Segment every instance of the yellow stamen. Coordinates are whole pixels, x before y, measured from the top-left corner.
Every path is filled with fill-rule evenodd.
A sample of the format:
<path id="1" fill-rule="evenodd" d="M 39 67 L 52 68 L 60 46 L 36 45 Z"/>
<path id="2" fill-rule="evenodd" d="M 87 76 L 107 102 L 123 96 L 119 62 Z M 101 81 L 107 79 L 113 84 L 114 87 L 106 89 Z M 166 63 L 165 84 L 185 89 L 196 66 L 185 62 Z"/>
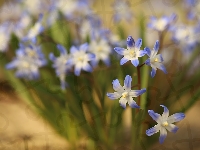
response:
<path id="1" fill-rule="evenodd" d="M 133 51 L 129 51 L 131 52 L 129 53 L 131 57 L 135 57 L 136 55 L 137 54 Z"/>
<path id="2" fill-rule="evenodd" d="M 161 124 L 165 127 L 169 125 L 167 121 L 166 121 Z"/>
<path id="3" fill-rule="evenodd" d="M 122 92 L 122 97 L 125 98 L 128 96 L 128 92 L 124 92 L 123 94 Z"/>
<path id="4" fill-rule="evenodd" d="M 158 62 L 158 58 L 157 58 L 153 61 Z"/>

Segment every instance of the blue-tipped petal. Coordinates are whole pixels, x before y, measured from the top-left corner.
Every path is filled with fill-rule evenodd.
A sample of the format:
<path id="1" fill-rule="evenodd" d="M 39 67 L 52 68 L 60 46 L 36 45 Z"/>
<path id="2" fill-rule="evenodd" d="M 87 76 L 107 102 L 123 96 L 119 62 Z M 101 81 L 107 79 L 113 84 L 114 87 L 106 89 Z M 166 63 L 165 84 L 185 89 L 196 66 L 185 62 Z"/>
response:
<path id="1" fill-rule="evenodd" d="M 166 75 L 167 73 L 167 71 L 164 65 L 162 64 L 160 64 L 159 67 L 160 71 L 161 69 Z"/>
<path id="2" fill-rule="evenodd" d="M 169 115 L 169 111 L 167 107 L 163 105 L 159 105 L 164 108 L 164 112 L 163 112 L 162 116 L 166 121 Z"/>
<path id="3" fill-rule="evenodd" d="M 163 127 L 160 128 L 160 133 L 159 142 L 162 144 L 164 141 L 167 135 L 167 132 L 165 128 Z"/>
<path id="4" fill-rule="evenodd" d="M 160 114 L 155 113 L 153 110 L 148 110 L 149 115 L 151 116 L 153 120 L 154 120 L 158 123 L 162 122 L 161 121 L 161 117 Z"/>
<path id="5" fill-rule="evenodd" d="M 80 67 L 76 65 L 74 69 L 74 72 L 76 76 L 79 76 L 81 71 L 81 67 Z"/>
<path id="6" fill-rule="evenodd" d="M 146 135 L 149 136 L 150 136 L 160 131 L 158 130 L 160 129 L 158 125 L 155 126 L 147 130 L 146 131 Z"/>
<path id="7" fill-rule="evenodd" d="M 139 60 L 137 59 L 133 59 L 135 60 L 131 60 L 131 62 L 136 68 L 139 64 Z"/>
<path id="8" fill-rule="evenodd" d="M 89 60 L 91 60 L 95 59 L 96 56 L 94 55 L 96 54 L 90 53 L 88 54 L 87 55 Z"/>
<path id="9" fill-rule="evenodd" d="M 146 53 L 144 50 L 140 50 L 139 53 L 139 57 L 141 57 L 147 54 Z"/>
<path id="10" fill-rule="evenodd" d="M 146 91 L 145 87 L 144 89 L 138 90 L 131 90 L 129 93 L 130 96 L 135 97 L 139 97 L 137 96 L 144 94 L 142 93 L 146 92 Z"/>
<path id="11" fill-rule="evenodd" d="M 124 98 L 120 98 L 119 103 L 120 103 L 120 107 L 121 105 L 125 110 L 126 106 L 127 100 Z"/>
<path id="12" fill-rule="evenodd" d="M 124 55 L 124 53 L 125 49 L 120 47 L 115 47 L 114 49 L 118 54 L 123 55 Z"/>
<path id="13" fill-rule="evenodd" d="M 113 89 L 116 91 L 120 90 L 122 87 L 120 84 L 119 80 L 118 79 L 114 79 L 116 80 L 113 80 L 112 85 L 113 83 Z"/>
<path id="14" fill-rule="evenodd" d="M 155 51 L 158 52 L 160 43 L 159 43 L 158 39 L 155 43 L 154 48 Z"/>
<path id="15" fill-rule="evenodd" d="M 51 53 L 49 54 L 49 58 L 51 61 L 55 61 L 56 59 L 56 58 L 53 53 Z"/>
<path id="16" fill-rule="evenodd" d="M 86 52 L 88 48 L 88 44 L 86 43 L 82 44 L 80 47 L 80 51 L 82 51 Z"/>
<path id="17" fill-rule="evenodd" d="M 150 66 L 151 65 L 149 57 L 145 62 L 146 65 Z"/>
<path id="18" fill-rule="evenodd" d="M 150 57 L 151 53 L 151 52 L 150 48 L 146 47 L 145 46 L 144 50 L 149 57 Z"/>
<path id="19" fill-rule="evenodd" d="M 131 84 L 132 80 L 131 76 L 127 75 L 125 78 L 124 83 L 125 90 L 126 89 L 130 90 L 131 88 Z"/>
<path id="20" fill-rule="evenodd" d="M 92 72 L 93 70 L 93 68 L 88 64 L 90 63 L 86 63 L 82 68 L 84 68 L 82 69 L 88 72 Z"/>
<path id="21" fill-rule="evenodd" d="M 152 79 L 154 77 L 156 73 L 156 69 L 154 68 L 152 68 L 151 75 Z"/>
<path id="22" fill-rule="evenodd" d="M 139 49 L 141 47 L 142 43 L 142 39 L 138 39 L 135 44 L 135 47 Z"/>
<path id="23" fill-rule="evenodd" d="M 133 38 L 131 37 L 133 36 L 128 36 L 127 41 L 127 47 L 134 47 L 135 46 L 135 42 Z"/>
<path id="24" fill-rule="evenodd" d="M 173 124 L 169 124 L 169 125 L 165 127 L 169 132 L 171 132 L 176 133 L 179 128 L 175 125 Z"/>
<path id="25" fill-rule="evenodd" d="M 73 45 L 70 49 L 70 53 L 72 54 L 78 51 L 76 47 L 74 46 Z"/>
<path id="26" fill-rule="evenodd" d="M 172 123 L 177 122 L 185 118 L 185 114 L 183 113 L 176 113 L 168 117 L 167 121 L 168 123 Z"/>
<path id="27" fill-rule="evenodd" d="M 134 100 L 130 99 L 128 102 L 129 106 L 132 108 L 138 108 L 139 110 L 140 106 L 138 106 Z"/>
<path id="28" fill-rule="evenodd" d="M 113 93 L 107 93 L 107 96 L 112 100 L 114 100 L 120 98 L 121 95 L 119 93 L 115 92 Z"/>
<path id="29" fill-rule="evenodd" d="M 122 65 L 129 61 L 130 60 L 123 57 L 120 61 L 120 65 Z"/>
<path id="30" fill-rule="evenodd" d="M 64 48 L 65 47 L 59 44 L 57 44 L 57 47 L 61 54 L 66 54 L 66 49 Z"/>

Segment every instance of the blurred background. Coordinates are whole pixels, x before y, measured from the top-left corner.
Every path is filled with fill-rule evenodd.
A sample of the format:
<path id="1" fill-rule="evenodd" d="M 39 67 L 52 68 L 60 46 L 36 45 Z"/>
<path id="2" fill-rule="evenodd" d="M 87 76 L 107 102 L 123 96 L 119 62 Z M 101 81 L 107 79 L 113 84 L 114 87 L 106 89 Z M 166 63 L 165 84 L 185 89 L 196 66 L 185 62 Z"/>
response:
<path id="1" fill-rule="evenodd" d="M 69 142 L 57 134 L 47 121 L 44 120 L 39 114 L 35 112 L 31 105 L 26 103 L 18 97 L 18 95 L 12 87 L 7 81 L 6 75 L 0 73 L 0 150 L 33 150 L 37 149 L 46 150 L 61 150 L 68 149 Z M 185 1 L 177 0 L 128 0 L 130 9 L 133 14 L 131 21 L 121 20 L 120 22 L 116 23 L 113 18 L 114 13 L 116 13 L 114 9 L 114 0 L 93 0 L 91 6 L 95 14 L 97 14 L 103 20 L 101 25 L 115 33 L 120 33 L 119 29 L 123 27 L 123 33 L 124 41 L 121 41 L 125 44 L 125 40 L 127 36 L 131 35 L 138 40 L 140 33 L 140 22 L 138 18 L 142 16 L 146 23 L 151 22 L 150 17 L 153 16 L 160 18 L 164 15 L 169 16 L 173 13 L 177 14 L 177 19 L 176 24 L 180 24 L 184 23 L 190 25 L 196 25 L 196 21 L 190 20 L 186 17 L 189 11 Z M 158 140 L 149 150 L 200 150 L 200 121 L 199 116 L 200 110 L 200 98 L 194 102 L 194 105 L 187 110 L 185 119 L 178 123 L 179 129 L 177 134 L 169 133 L 164 143 L 159 145 Z M 179 68 L 169 73 L 173 73 L 173 78 L 179 78 L 181 75 L 181 67 L 184 66 L 184 62 L 188 62 L 188 54 L 183 56 L 180 52 L 177 52 L 177 44 L 170 44 L 171 33 L 166 33 L 163 43 L 167 43 L 162 52 L 166 62 L 169 62 L 172 58 L 176 57 L 176 62 L 170 62 Z M 18 11 L 15 6 L 19 3 L 27 3 L 27 8 L 32 5 L 33 1 L 29 0 L 14 1 L 8 0 L 0 0 L 0 18 L 1 22 L 9 16 L 14 19 Z M 156 40 L 160 38 L 158 32 L 149 28 L 145 28 L 145 41 L 148 46 L 152 48 Z M 190 94 L 186 94 L 179 102 L 174 104 L 175 107 L 182 108 L 185 102 L 191 97 L 193 93 Z M 199 69 L 200 63 L 200 57 L 198 57 L 192 67 L 188 74 L 192 74 L 193 71 Z M 175 86 L 171 93 L 184 92 L 185 87 Z M 168 81 L 164 76 L 160 75 L 159 78 L 163 83 L 164 88 L 169 86 Z M 80 150 L 85 148 L 86 139 L 78 140 Z M 126 145 L 120 145 L 114 149 L 119 150 L 117 149 L 131 150 L 131 148 L 125 144 Z M 128 126 L 131 124 L 129 119 L 123 119 L 123 123 Z M 127 108 L 124 113 L 124 116 L 129 116 L 131 109 Z M 154 105 L 158 105 L 160 101 L 155 101 Z M 6 67 L 1 66 L 1 71 Z M 200 40 L 198 32 L 196 36 Z M 1 55 L 1 59 L 5 55 Z M 12 7 L 8 6 L 12 4 Z M 177 96 L 176 98 L 181 98 Z"/>

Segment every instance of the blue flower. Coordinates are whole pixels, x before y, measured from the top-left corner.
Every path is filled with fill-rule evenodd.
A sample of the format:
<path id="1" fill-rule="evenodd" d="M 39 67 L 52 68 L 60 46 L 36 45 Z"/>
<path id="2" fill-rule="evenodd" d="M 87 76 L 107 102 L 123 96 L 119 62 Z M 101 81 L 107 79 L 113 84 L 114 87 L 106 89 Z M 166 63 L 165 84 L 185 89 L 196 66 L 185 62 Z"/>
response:
<path id="1" fill-rule="evenodd" d="M 166 69 L 162 63 L 163 61 L 162 55 L 161 54 L 157 54 L 157 53 L 159 49 L 159 41 L 156 41 L 156 42 L 154 46 L 153 50 L 151 50 L 147 47 L 144 48 L 144 52 L 145 50 L 146 52 L 149 57 L 145 62 L 145 64 L 152 67 L 151 76 L 154 77 L 156 73 L 157 68 L 161 70 L 166 74 L 167 74 L 167 73 Z"/>
<path id="2" fill-rule="evenodd" d="M 16 56 L 13 60 L 13 61 L 7 64 L 6 67 L 8 69 L 12 69 L 16 68 L 17 71 L 16 71 L 15 75 L 20 78 L 24 78 L 30 80 L 38 79 L 39 77 L 39 68 L 44 66 L 45 64 L 46 66 L 46 59 L 45 59 L 43 54 L 41 51 L 41 50 L 40 46 L 32 45 L 26 46 L 22 44 L 20 44 L 20 48 L 16 51 Z"/>
<path id="3" fill-rule="evenodd" d="M 137 105 L 133 98 L 133 97 L 137 97 L 147 91 L 146 90 L 145 88 L 140 90 L 131 90 L 131 84 L 132 80 L 131 76 L 127 75 L 125 78 L 124 82 L 124 86 L 121 86 L 118 79 L 114 80 L 113 79 L 112 85 L 113 83 L 113 89 L 117 92 L 111 93 L 107 93 L 107 96 L 111 99 L 113 100 L 116 99 L 120 98 L 119 102 L 121 106 L 125 109 L 126 108 L 126 104 L 128 101 L 129 106 L 132 108 L 139 108 L 141 107 Z"/>
<path id="4" fill-rule="evenodd" d="M 114 22 L 118 22 L 122 20 L 123 19 L 127 20 L 129 22 L 131 21 L 133 14 L 131 11 L 130 4 L 129 5 L 128 1 L 126 1 L 116 0 L 114 3 L 113 7 L 114 11 Z"/>
<path id="5" fill-rule="evenodd" d="M 50 60 L 53 61 L 53 69 L 54 67 L 56 72 L 57 78 L 58 76 L 61 82 L 61 88 L 64 90 L 66 88 L 67 82 L 66 84 L 65 79 L 67 71 L 69 71 L 70 70 L 72 66 L 68 64 L 67 63 L 70 57 L 70 55 L 68 55 L 66 50 L 63 46 L 58 44 L 57 47 L 60 52 L 60 56 L 56 58 L 53 53 L 50 53 L 49 56 Z"/>
<path id="6" fill-rule="evenodd" d="M 152 110 L 148 110 L 149 115 L 151 116 L 153 120 L 155 120 L 158 124 L 151 128 L 147 130 L 146 129 L 146 133 L 149 137 L 150 136 L 160 131 L 159 143 L 160 141 L 161 145 L 164 141 L 167 135 L 167 129 L 170 132 L 176 133 L 178 129 L 178 127 L 171 123 L 177 122 L 185 118 L 185 114 L 183 113 L 176 113 L 170 116 L 169 115 L 169 111 L 166 106 L 162 105 L 159 105 L 164 108 L 164 112 L 163 113 L 161 117 L 161 115 L 156 113 Z"/>
<path id="7" fill-rule="evenodd" d="M 91 53 L 87 53 L 88 48 L 88 44 L 86 43 L 81 45 L 80 44 L 79 50 L 77 47 L 73 46 L 72 46 L 70 50 L 71 56 L 72 57 L 69 61 L 69 64 L 74 65 L 75 69 L 74 67 L 74 72 L 76 76 L 79 76 L 82 69 L 83 70 L 88 72 L 92 72 L 93 69 L 92 68 L 89 63 L 89 61 L 91 61 L 95 59 L 95 55 Z"/>
<path id="8" fill-rule="evenodd" d="M 142 44 L 142 39 L 138 39 L 136 43 L 135 42 L 133 38 L 131 37 L 133 36 L 129 36 L 127 39 L 127 49 L 119 47 L 115 47 L 114 50 L 119 54 L 125 56 L 121 59 L 120 64 L 121 65 L 122 65 L 126 63 L 126 62 L 130 60 L 132 64 L 136 67 L 140 64 L 139 63 L 138 57 L 141 57 L 145 55 L 146 54 L 145 51 L 141 50 L 140 49 L 140 48 Z"/>
<path id="9" fill-rule="evenodd" d="M 148 27 L 158 31 L 161 32 L 169 28 L 170 24 L 174 22 L 176 18 L 176 15 L 174 14 L 173 13 L 170 17 L 164 16 L 158 19 L 155 17 L 151 17 L 151 21 L 148 25 Z"/>

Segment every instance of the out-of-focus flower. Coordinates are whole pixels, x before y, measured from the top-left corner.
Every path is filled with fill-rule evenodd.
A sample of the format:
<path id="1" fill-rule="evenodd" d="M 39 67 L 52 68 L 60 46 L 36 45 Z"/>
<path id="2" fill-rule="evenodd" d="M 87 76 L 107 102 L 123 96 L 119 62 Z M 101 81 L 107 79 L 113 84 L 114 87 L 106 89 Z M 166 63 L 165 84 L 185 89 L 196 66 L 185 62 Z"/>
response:
<path id="1" fill-rule="evenodd" d="M 29 14 L 33 16 L 37 16 L 41 13 L 43 13 L 41 12 L 45 9 L 44 8 L 42 9 L 42 1 L 40 0 L 21 0 L 22 4 L 24 8 Z M 46 0 L 42 0 L 44 1 Z"/>
<path id="2" fill-rule="evenodd" d="M 153 50 L 151 50 L 147 47 L 144 48 L 144 52 L 145 50 L 146 52 L 149 57 L 145 62 L 145 64 L 152 67 L 151 76 L 154 77 L 156 73 L 157 68 L 161 70 L 165 73 L 167 73 L 167 72 L 162 62 L 163 62 L 163 59 L 161 54 L 157 54 L 159 49 L 159 41 L 156 41 L 155 45 L 154 46 Z"/>
<path id="3" fill-rule="evenodd" d="M 140 64 L 139 63 L 138 57 L 141 57 L 145 55 L 146 54 L 145 51 L 141 50 L 140 49 L 140 48 L 142 44 L 142 39 L 138 39 L 135 44 L 134 38 L 133 40 L 132 36 L 129 36 L 127 39 L 127 49 L 122 48 L 118 47 L 115 47 L 114 50 L 119 54 L 125 56 L 121 59 L 120 64 L 121 65 L 122 65 L 126 63 L 126 62 L 130 60 L 132 64 L 136 67 Z"/>
<path id="4" fill-rule="evenodd" d="M 198 0 L 186 0 L 186 3 L 189 9 L 189 14 L 188 15 L 189 19 L 194 19 L 196 17 L 199 21 L 200 19 L 200 4 Z"/>
<path id="5" fill-rule="evenodd" d="M 60 56 L 56 58 L 53 53 L 50 53 L 49 56 L 50 60 L 53 61 L 53 69 L 54 67 L 56 72 L 57 78 L 58 76 L 61 82 L 61 88 L 64 90 L 66 88 L 67 82 L 66 84 L 65 79 L 67 72 L 68 71 L 70 70 L 72 66 L 68 64 L 67 63 L 70 57 L 67 53 L 66 49 L 61 45 L 57 45 L 57 47 L 60 52 Z"/>
<path id="6" fill-rule="evenodd" d="M 15 74 L 16 74 L 16 76 L 20 78 L 24 78 L 29 80 L 33 80 L 39 78 L 39 68 L 45 65 L 46 65 L 46 61 L 42 52 L 41 53 L 41 48 L 40 46 L 32 45 L 26 46 L 22 44 L 20 44 L 20 48 L 16 51 L 16 56 L 13 60 L 13 61 L 7 64 L 6 67 L 8 69 L 13 69 L 15 68 L 17 70 Z"/>
<path id="7" fill-rule="evenodd" d="M 174 15 L 173 13 L 170 17 L 164 16 L 158 19 L 155 17 L 151 17 L 151 21 L 148 25 L 149 28 L 156 30 L 160 32 L 161 32 L 168 29 L 173 22 L 175 21 L 176 17 L 175 13 Z"/>
<path id="8" fill-rule="evenodd" d="M 148 110 L 149 115 L 151 116 L 153 120 L 155 120 L 158 124 L 151 128 L 147 130 L 146 129 L 146 133 L 149 137 L 150 136 L 160 131 L 160 135 L 159 140 L 160 143 L 163 143 L 167 135 L 167 129 L 170 132 L 176 133 L 178 129 L 178 127 L 171 123 L 177 122 L 185 118 L 185 114 L 183 113 L 176 113 L 170 116 L 169 115 L 169 110 L 163 105 L 159 105 L 162 106 L 164 108 L 164 112 L 163 113 L 161 117 L 161 115 L 156 113 L 152 110 Z"/>
<path id="9" fill-rule="evenodd" d="M 10 25 L 6 22 L 0 25 L 0 52 L 5 52 L 7 49 L 10 38 L 10 34 L 9 27 L 8 25 Z"/>
<path id="10" fill-rule="evenodd" d="M 200 41 L 199 37 L 200 31 L 200 26 L 198 25 L 194 27 L 190 26 L 182 25 L 178 26 L 176 26 L 172 28 L 172 32 L 173 36 L 172 35 L 172 40 L 179 45 L 184 52 L 188 52 L 194 49 L 196 46 Z"/>
<path id="11" fill-rule="evenodd" d="M 92 70 L 93 70 L 89 63 L 89 61 L 91 61 L 95 59 L 95 55 L 91 53 L 87 53 L 88 49 L 88 44 L 86 43 L 81 45 L 80 45 L 79 49 L 74 46 L 71 47 L 70 52 L 72 58 L 68 61 L 69 66 L 70 65 L 73 65 L 74 67 L 74 72 L 76 76 L 79 76 L 82 69 L 83 70 L 88 72 L 92 72 Z"/>
<path id="12" fill-rule="evenodd" d="M 124 19 L 129 22 L 132 20 L 133 13 L 131 12 L 130 3 L 129 5 L 128 1 L 122 0 L 116 0 L 114 3 L 113 7 L 114 11 L 114 21 L 117 22 L 118 22 Z"/>
<path id="13" fill-rule="evenodd" d="M 125 109 L 126 108 L 126 104 L 128 101 L 129 106 L 132 108 L 139 108 L 141 107 L 137 105 L 133 98 L 136 97 L 137 97 L 147 91 L 146 90 L 145 88 L 140 90 L 131 90 L 131 84 L 132 80 L 131 76 L 127 75 L 125 78 L 124 82 L 124 86 L 121 86 L 118 79 L 114 80 L 113 79 L 112 85 L 113 83 L 113 89 L 117 92 L 111 93 L 107 93 L 107 95 L 110 99 L 114 100 L 120 98 L 119 102 L 121 106 Z"/>
<path id="14" fill-rule="evenodd" d="M 100 60 L 102 60 L 106 65 L 110 65 L 110 62 L 109 55 L 111 52 L 111 48 L 107 42 L 108 41 L 106 41 L 102 39 L 98 41 L 95 40 L 91 41 L 90 45 L 89 46 L 89 51 L 94 54 L 95 54 L 95 59 L 91 61 L 92 65 L 95 66 L 97 65 Z"/>

